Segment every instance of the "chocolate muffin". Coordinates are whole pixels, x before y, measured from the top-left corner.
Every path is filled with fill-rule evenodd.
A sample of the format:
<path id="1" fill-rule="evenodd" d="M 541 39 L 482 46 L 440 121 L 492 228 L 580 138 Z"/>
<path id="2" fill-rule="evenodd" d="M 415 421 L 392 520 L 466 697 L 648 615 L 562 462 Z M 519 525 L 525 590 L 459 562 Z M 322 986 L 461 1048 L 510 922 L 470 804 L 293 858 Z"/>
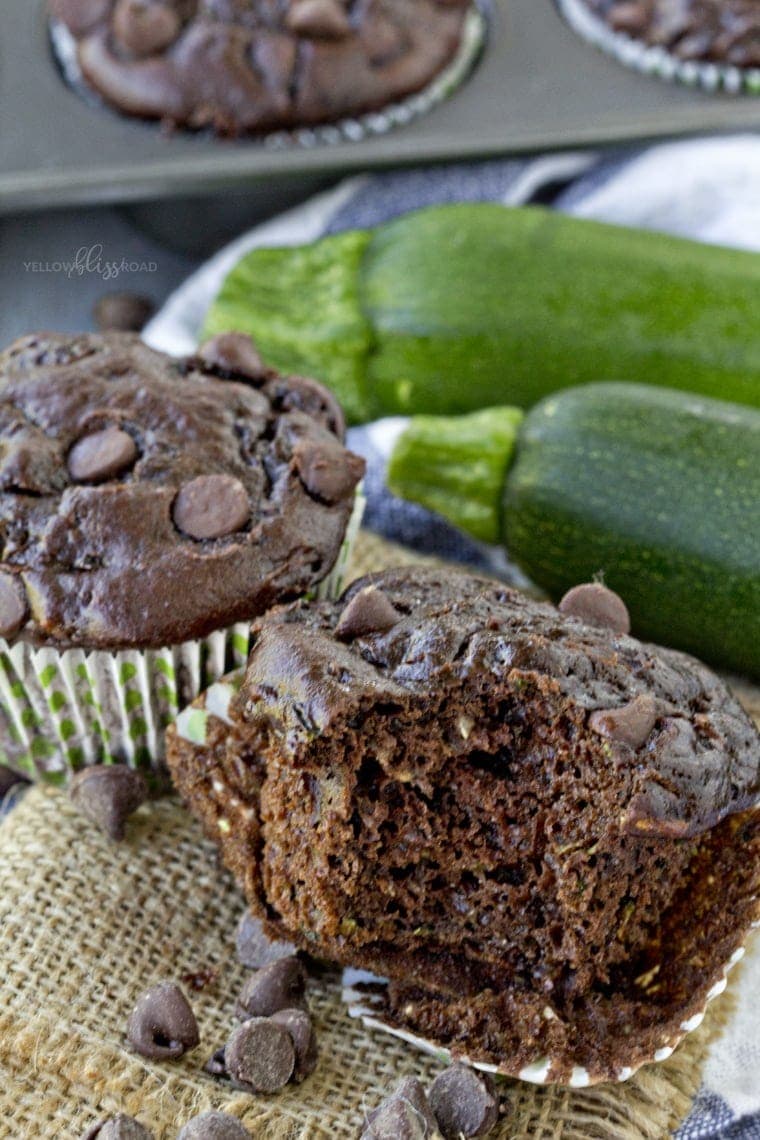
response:
<path id="1" fill-rule="evenodd" d="M 340 553 L 364 462 L 344 449 L 342 413 L 330 394 L 314 381 L 279 375 L 263 366 L 250 339 L 230 333 L 206 344 L 194 358 L 176 360 L 148 348 L 134 334 L 78 335 L 35 334 L 18 340 L 0 355 L 0 645 L 11 706 L 0 729 L 0 752 L 17 750 L 19 734 L 32 747 L 43 709 L 49 714 L 55 670 L 60 672 L 61 696 L 53 702 L 59 711 L 76 700 L 77 684 L 96 672 L 94 651 L 106 653 L 105 670 L 142 687 L 144 733 L 130 726 L 136 737 L 155 734 L 157 714 L 146 663 L 155 663 L 162 689 L 171 681 L 176 704 L 197 693 L 203 671 L 218 676 L 225 664 L 227 633 L 272 605 L 314 589 L 329 573 Z M 73 707 L 65 733 L 87 738 L 83 708 Z M 13 711 L 13 685 L 34 712 Z M 31 687 L 41 675 L 52 678 L 36 703 Z M 192 659 L 172 657 L 171 648 L 185 645 Z M 113 659 L 113 654 L 153 652 L 153 656 Z M 95 697 L 88 680 L 90 703 L 102 706 L 108 694 Z M 74 649 L 85 656 L 63 660 Z"/>
<path id="2" fill-rule="evenodd" d="M 238 136 L 331 122 L 374 111 L 423 89 L 454 60 L 462 42 L 470 0 L 51 0 L 50 14 L 75 37 L 78 66 L 85 81 L 112 106 L 127 114 L 193 129 L 209 128 L 221 135 Z"/>
<path id="3" fill-rule="evenodd" d="M 699 80 L 711 87 L 721 81 L 727 86 L 751 85 L 753 78 L 760 78 L 760 8 L 755 0 L 560 0 L 560 6 L 576 29 L 629 64 L 692 81 Z M 640 53 L 635 53 L 635 44 L 641 47 Z"/>
<path id="4" fill-rule="evenodd" d="M 281 607 L 256 623 L 247 671 L 237 682 L 215 686 L 168 731 L 168 763 L 181 795 L 215 840 L 269 934 L 318 955 L 389 978 L 381 1016 L 393 1025 L 507 1074 L 578 1084 L 625 1077 L 646 1060 L 664 1058 L 699 1018 L 758 914 L 760 755 L 758 732 L 719 679 L 691 657 L 640 643 L 626 634 L 534 601 L 497 583 L 458 573 L 409 568 L 376 575 L 354 584 L 341 600 Z"/>

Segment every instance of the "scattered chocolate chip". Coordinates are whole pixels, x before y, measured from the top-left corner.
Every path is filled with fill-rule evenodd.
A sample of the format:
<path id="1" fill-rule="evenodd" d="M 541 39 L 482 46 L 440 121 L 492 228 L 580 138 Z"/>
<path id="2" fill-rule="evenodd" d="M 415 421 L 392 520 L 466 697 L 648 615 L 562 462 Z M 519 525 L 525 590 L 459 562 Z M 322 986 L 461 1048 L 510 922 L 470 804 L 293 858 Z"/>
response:
<path id="1" fill-rule="evenodd" d="M 457 1064 L 452 1066 L 436 1078 L 430 1089 L 429 1101 L 440 1130 L 446 1140 L 485 1136 L 496 1126 L 499 1116 L 499 1103 L 490 1078 L 466 1066 Z"/>
<path id="2" fill-rule="evenodd" d="M 337 440 L 327 440 L 318 444 L 312 441 L 299 440 L 293 451 L 293 463 L 304 486 L 311 496 L 329 504 L 334 504 L 344 500 L 352 494 L 364 475 L 366 466 L 364 460 L 350 452 L 346 452 Z"/>
<path id="3" fill-rule="evenodd" d="M 67 464 L 70 477 L 75 482 L 86 482 L 95 483 L 104 481 L 124 472 L 134 464 L 138 453 L 135 441 L 129 433 L 114 427 L 110 427 L 83 437 L 74 445 L 69 453 Z"/>
<path id="4" fill-rule="evenodd" d="M 294 0 L 286 16 L 286 25 L 289 30 L 297 34 L 311 38 L 332 39 L 342 39 L 350 34 L 351 27 L 345 7 L 339 0 Z"/>
<path id="5" fill-rule="evenodd" d="M 122 765 L 97 765 L 82 769 L 72 777 L 69 791 L 70 797 L 79 812 L 83 814 L 111 839 L 117 842 L 124 838 L 126 819 L 148 799 L 148 789 L 144 778 L 140 773 Z"/>
<path id="6" fill-rule="evenodd" d="M 335 630 L 335 636 L 340 640 L 348 642 L 359 637 L 386 632 L 398 624 L 402 616 L 393 605 L 385 593 L 376 587 L 370 585 L 360 590 L 352 597 L 343 610 Z"/>
<path id="7" fill-rule="evenodd" d="M 280 959 L 260 969 L 248 978 L 242 990 L 236 1006 L 236 1014 L 240 1019 L 268 1017 L 279 1011 L 289 1009 L 306 1009 L 305 995 L 306 975 L 302 964 L 297 957 Z"/>
<path id="8" fill-rule="evenodd" d="M 265 378 L 269 372 L 260 355 L 252 338 L 242 333 L 231 332 L 219 334 L 203 344 L 198 351 L 198 357 L 207 367 L 219 370 L 224 373 L 241 376 L 256 380 Z"/>
<path id="9" fill-rule="evenodd" d="M 174 522 L 178 529 L 190 537 L 199 541 L 220 538 L 240 531 L 249 521 L 251 512 L 248 494 L 244 486 L 238 479 L 221 474 L 196 477 L 181 487 L 174 502 L 173 513 Z"/>
<path id="10" fill-rule="evenodd" d="M 142 1055 L 152 1059 L 169 1058 L 176 1059 L 199 1044 L 199 1033 L 196 1018 L 183 992 L 174 982 L 164 982 L 154 986 L 141 995 L 131 1013 L 127 1024 L 127 1038 L 135 1050 Z"/>
<path id="11" fill-rule="evenodd" d="M 84 1135 L 81 1140 L 153 1140 L 153 1133 L 146 1128 L 133 1118 L 121 1113 L 93 1125 Z"/>
<path id="12" fill-rule="evenodd" d="M 238 924 L 236 939 L 237 956 L 240 963 L 248 968 L 259 969 L 276 961 L 295 956 L 296 952 L 295 947 L 290 943 L 270 940 L 264 932 L 261 921 L 246 911 Z"/>
<path id="13" fill-rule="evenodd" d="M 403 1079 L 390 1095 L 374 1110 L 367 1116 L 367 1124 L 362 1140 L 422 1140 L 430 1140 L 438 1134 L 437 1125 L 421 1082 L 414 1077 Z"/>
<path id="14" fill-rule="evenodd" d="M 564 596 L 559 604 L 559 610 L 566 615 L 576 617 L 587 624 L 608 628 L 619 634 L 629 634 L 631 627 L 630 618 L 627 608 L 621 598 L 611 590 L 599 583 L 587 583 L 572 588 Z"/>
<path id="15" fill-rule="evenodd" d="M 96 326 L 102 331 L 141 332 L 155 311 L 155 306 L 152 300 L 144 296 L 128 292 L 114 292 L 106 294 L 99 298 L 94 307 L 93 314 Z"/>
<path id="16" fill-rule="evenodd" d="M 117 0 L 112 19 L 112 29 L 114 38 L 120 47 L 135 57 L 145 57 L 165 50 L 177 37 L 181 28 L 181 20 L 177 11 L 169 5 L 155 0 Z"/>
<path id="17" fill-rule="evenodd" d="M 7 638 L 13 637 L 25 624 L 28 612 L 26 596 L 20 579 L 16 576 L 0 571 L 0 636 Z"/>
<path id="18" fill-rule="evenodd" d="M 74 35 L 83 35 L 97 23 L 105 18 L 109 9 L 111 0 L 51 0 L 51 15 L 66 25 Z"/>
<path id="19" fill-rule="evenodd" d="M 0 800 L 13 788 L 21 784 L 28 784 L 30 781 L 24 776 L 5 766 L 0 765 Z"/>
<path id="20" fill-rule="evenodd" d="M 225 1061 L 225 1048 L 223 1045 L 211 1055 L 203 1067 L 203 1071 L 214 1077 L 227 1078 L 228 1074 Z"/>
<path id="21" fill-rule="evenodd" d="M 594 711 L 589 718 L 589 728 L 598 734 L 623 743 L 635 750 L 639 749 L 648 739 L 658 719 L 657 703 L 651 694 L 642 694 L 623 706 L 612 709 Z"/>
<path id="22" fill-rule="evenodd" d="M 300 1009 L 288 1009 L 278 1011 L 271 1016 L 271 1020 L 286 1029 L 290 1036 L 294 1046 L 295 1054 L 295 1064 L 293 1076 L 296 1081 L 300 1082 L 313 1073 L 317 1066 L 318 1054 L 317 1042 L 311 1018 L 308 1013 Z"/>
<path id="23" fill-rule="evenodd" d="M 266 1018 L 257 1017 L 246 1021 L 232 1034 L 225 1051 L 225 1062 L 229 1073 L 234 1082 L 246 1089 L 258 1093 L 272 1093 L 284 1087 L 292 1076 L 295 1065 L 295 1049 L 290 1035 L 285 1028 Z"/>
<path id="24" fill-rule="evenodd" d="M 226 1113 L 218 1111 L 209 1111 L 198 1116 L 189 1121 L 180 1131 L 177 1140 L 251 1140 L 251 1134 L 241 1123 L 238 1119 Z"/>

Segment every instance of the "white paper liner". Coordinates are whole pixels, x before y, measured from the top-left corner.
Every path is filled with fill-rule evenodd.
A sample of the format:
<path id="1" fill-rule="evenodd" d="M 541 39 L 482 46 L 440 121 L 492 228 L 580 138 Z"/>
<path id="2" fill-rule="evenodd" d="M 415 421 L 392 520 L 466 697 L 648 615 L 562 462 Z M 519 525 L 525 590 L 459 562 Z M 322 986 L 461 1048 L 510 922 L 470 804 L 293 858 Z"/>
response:
<path id="1" fill-rule="evenodd" d="M 90 764 L 121 763 L 147 771 L 164 772 L 165 730 L 183 708 L 230 671 L 243 668 L 248 658 L 250 622 L 241 622 L 202 639 L 156 650 L 91 651 L 80 649 L 35 648 L 21 641 L 11 646 L 0 637 L 0 763 L 31 778 L 52 783 L 65 783 L 72 772 Z M 359 486 L 339 555 L 331 571 L 315 591 L 321 597 L 337 597 L 342 589 L 351 551 L 361 524 L 366 500 Z"/>
<path id="2" fill-rule="evenodd" d="M 455 1060 L 489 1074 L 507 1076 L 533 1084 L 544 1085 L 559 1083 L 550 1079 L 552 1060 L 548 1057 L 537 1058 L 533 1063 L 520 1069 L 510 1069 L 509 1065 L 499 1066 L 470 1057 L 453 1056 L 449 1049 L 431 1040 L 415 1034 L 409 1030 L 388 1024 L 383 1018 L 381 995 L 363 992 L 357 987 L 364 985 L 387 986 L 388 980 L 365 971 L 348 968 L 343 973 L 342 998 L 352 1018 L 359 1018 L 367 1028 L 387 1033 L 448 1064 Z M 667 1038 L 651 1057 L 639 1062 L 635 1066 L 619 1068 L 616 1078 L 618 1082 L 628 1081 L 644 1064 L 663 1062 L 669 1058 L 684 1038 L 700 1026 L 704 1018 L 708 1004 L 726 990 L 730 970 L 744 957 L 745 947 L 739 947 L 723 968 L 719 979 L 707 994 L 704 1008 L 681 1024 L 678 1033 Z M 572 1088 L 584 1088 L 610 1081 L 606 1075 L 595 1074 L 582 1067 L 575 1067 L 565 1084 Z"/>
<path id="3" fill-rule="evenodd" d="M 355 142 L 371 136 L 382 135 L 396 127 L 405 125 L 447 99 L 468 77 L 476 65 L 487 36 L 488 22 L 485 12 L 485 0 L 474 0 L 473 6 L 466 16 L 459 48 L 451 62 L 421 91 L 399 102 L 389 104 L 379 111 L 320 126 L 272 131 L 261 135 L 245 136 L 244 142 L 277 150 L 298 146 L 307 148 L 344 142 Z M 90 102 L 118 114 L 119 110 L 108 105 L 84 79 L 78 62 L 76 39 L 61 21 L 51 20 L 49 25 L 52 46 L 65 80 L 69 85 Z M 187 132 L 207 136 L 207 132 Z"/>
<path id="4" fill-rule="evenodd" d="M 676 81 L 710 91 L 722 91 L 733 94 L 760 94 L 760 68 L 744 68 L 733 65 L 679 59 L 662 47 L 648 45 L 625 34 L 613 31 L 603 18 L 593 12 L 583 0 L 556 0 L 557 6 L 565 19 L 577 34 L 630 68 L 671 81 Z"/>

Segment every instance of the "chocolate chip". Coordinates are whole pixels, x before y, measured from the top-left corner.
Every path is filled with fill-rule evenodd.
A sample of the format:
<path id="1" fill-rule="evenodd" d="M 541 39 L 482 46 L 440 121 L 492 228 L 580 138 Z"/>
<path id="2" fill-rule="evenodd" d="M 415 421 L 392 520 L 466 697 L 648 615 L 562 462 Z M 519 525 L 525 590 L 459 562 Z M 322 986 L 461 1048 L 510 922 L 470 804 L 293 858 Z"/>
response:
<path id="1" fill-rule="evenodd" d="M 203 344 L 198 351 L 198 357 L 207 367 L 219 370 L 224 373 L 246 377 L 255 380 L 266 378 L 268 371 L 251 337 L 241 333 L 230 332 L 219 334 Z"/>
<path id="2" fill-rule="evenodd" d="M 184 994 L 174 982 L 163 982 L 152 987 L 140 996 L 129 1018 L 127 1028 L 127 1038 L 135 1050 L 142 1055 L 151 1059 L 178 1058 L 199 1044 L 199 1033 L 196 1018 Z"/>
<path id="3" fill-rule="evenodd" d="M 83 35 L 96 24 L 105 18 L 110 7 L 111 0 L 51 0 L 51 15 L 65 24 L 75 36 Z"/>
<path id="4" fill-rule="evenodd" d="M 605 710 L 601 709 L 593 712 L 589 718 L 589 726 L 595 733 L 623 743 L 635 750 L 639 749 L 648 739 L 658 719 L 657 703 L 651 694 L 643 694 L 621 707 Z"/>
<path id="5" fill-rule="evenodd" d="M 318 1048 L 311 1018 L 308 1013 L 300 1009 L 287 1009 L 278 1011 L 271 1016 L 271 1020 L 286 1029 L 292 1040 L 295 1052 L 295 1064 L 293 1076 L 296 1081 L 300 1082 L 313 1073 L 317 1066 L 318 1054 Z"/>
<path id="6" fill-rule="evenodd" d="M 225 1061 L 225 1048 L 223 1045 L 211 1055 L 203 1067 L 203 1071 L 214 1077 L 227 1078 L 228 1074 Z"/>
<path id="7" fill-rule="evenodd" d="M 220 538 L 241 530 L 249 521 L 251 512 L 248 494 L 243 484 L 237 479 L 227 475 L 217 474 L 197 477 L 182 486 L 174 502 L 173 513 L 174 522 L 178 529 L 190 537 L 199 541 Z"/>
<path id="8" fill-rule="evenodd" d="M 110 427 L 82 437 L 70 450 L 67 465 L 71 479 L 75 482 L 102 482 L 122 473 L 133 465 L 137 457 L 138 451 L 134 440 L 129 433 L 114 427 Z"/>
<path id="9" fill-rule="evenodd" d="M 153 1140 L 153 1133 L 146 1128 L 133 1118 L 121 1113 L 93 1125 L 83 1136 L 81 1140 Z"/>
<path id="10" fill-rule="evenodd" d="M 236 1014 L 239 1018 L 268 1017 L 279 1011 L 289 1009 L 306 1009 L 305 995 L 306 975 L 302 964 L 298 958 L 291 957 L 282 959 L 260 969 L 247 980 L 242 990 L 236 1006 Z"/>
<path id="11" fill-rule="evenodd" d="M 341 613 L 334 635 L 340 640 L 348 642 L 363 636 L 386 632 L 398 624 L 402 617 L 385 594 L 375 586 L 368 586 L 355 593 Z"/>
<path id="12" fill-rule="evenodd" d="M 77 809 L 115 842 L 124 839 L 126 819 L 145 802 L 148 796 L 148 789 L 144 778 L 140 773 L 122 765 L 98 765 L 82 769 L 72 777 L 69 791 L 70 797 Z"/>
<path id="13" fill-rule="evenodd" d="M 263 931 L 262 923 L 249 912 L 245 912 L 238 925 L 236 939 L 237 956 L 240 963 L 248 968 L 259 969 L 272 963 L 295 955 L 295 948 L 291 943 L 270 940 Z"/>
<path id="14" fill-rule="evenodd" d="M 290 1036 L 286 1029 L 266 1018 L 253 1018 L 243 1023 L 232 1035 L 225 1051 L 225 1058 L 228 1071 L 233 1081 L 245 1089 L 257 1093 L 273 1093 L 286 1085 L 293 1074 L 295 1063 L 295 1049 Z"/>
<path id="15" fill-rule="evenodd" d="M 289 30 L 299 35 L 311 38 L 334 39 L 342 39 L 350 34 L 351 27 L 345 7 L 339 0 L 294 0 L 289 9 L 286 18 L 286 25 Z"/>
<path id="16" fill-rule="evenodd" d="M 446 1140 L 459 1140 L 462 1136 L 467 1138 L 487 1135 L 497 1124 L 499 1116 L 499 1103 L 491 1081 L 485 1074 L 481 1074 L 466 1066 L 457 1064 L 452 1066 L 436 1078 L 430 1090 L 429 1101 L 441 1132 Z"/>
<path id="17" fill-rule="evenodd" d="M 189 1121 L 180 1131 L 177 1140 L 251 1140 L 251 1134 L 241 1123 L 238 1119 L 226 1113 L 218 1111 L 209 1111 L 198 1116 Z"/>
<path id="18" fill-rule="evenodd" d="M 155 310 L 155 304 L 147 297 L 129 292 L 115 292 L 103 295 L 95 304 L 93 313 L 96 326 L 102 331 L 141 332 Z"/>
<path id="19" fill-rule="evenodd" d="M 112 20 L 112 31 L 117 44 L 133 56 L 144 57 L 165 50 L 177 37 L 181 28 L 181 19 L 176 10 L 167 4 L 148 0 L 117 0 Z"/>
<path id="20" fill-rule="evenodd" d="M 0 636 L 7 638 L 13 637 L 25 624 L 28 612 L 26 596 L 20 579 L 16 576 L 0 571 Z"/>
<path id="21" fill-rule="evenodd" d="M 342 441 L 345 436 L 346 426 L 342 408 L 331 392 L 321 384 L 310 378 L 298 376 L 289 376 L 274 384 L 274 392 L 278 407 L 284 411 L 297 410 L 303 411 L 320 422 Z"/>
<path id="22" fill-rule="evenodd" d="M 299 440 L 293 451 L 293 464 L 305 488 L 313 497 L 329 504 L 335 504 L 349 497 L 363 477 L 366 465 L 358 456 L 344 450 L 338 441 L 326 441 L 318 444 L 312 441 Z"/>
<path id="23" fill-rule="evenodd" d="M 438 1134 L 437 1125 L 421 1082 L 417 1078 L 410 1077 L 402 1080 L 390 1095 L 374 1110 L 367 1116 L 367 1127 L 363 1135 L 364 1140 L 415 1140 L 425 1138 L 429 1140 Z"/>
<path id="24" fill-rule="evenodd" d="M 590 625 L 608 628 L 619 634 L 629 634 L 631 626 L 628 610 L 621 598 L 611 590 L 599 583 L 586 583 L 573 588 L 565 594 L 559 604 L 560 611 L 568 616 L 573 616 Z"/>

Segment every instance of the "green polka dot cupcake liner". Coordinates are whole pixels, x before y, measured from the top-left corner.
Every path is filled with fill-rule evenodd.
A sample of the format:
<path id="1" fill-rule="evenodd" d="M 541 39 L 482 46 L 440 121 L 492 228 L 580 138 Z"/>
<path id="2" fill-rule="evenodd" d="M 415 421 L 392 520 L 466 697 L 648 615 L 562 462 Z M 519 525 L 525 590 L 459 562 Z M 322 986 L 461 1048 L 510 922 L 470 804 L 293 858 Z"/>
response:
<path id="1" fill-rule="evenodd" d="M 92 651 L 75 647 L 64 651 L 17 642 L 11 645 L 0 637 L 0 764 L 33 780 L 65 785 L 72 773 L 88 765 L 122 763 L 141 770 L 159 786 L 165 782 L 165 729 L 191 701 L 231 671 L 243 669 L 249 652 L 250 623 L 243 622 L 182 645 L 153 650 Z M 341 550 L 332 571 L 317 588 L 314 596 L 337 597 L 342 590 L 351 550 L 361 524 L 365 500 L 359 490 Z"/>
<path id="2" fill-rule="evenodd" d="M 644 74 L 713 92 L 733 94 L 760 94 L 760 68 L 678 58 L 661 46 L 649 45 L 626 34 L 612 30 L 605 20 L 591 10 L 585 0 L 556 0 L 557 7 L 566 21 L 578 35 L 622 64 Z"/>

